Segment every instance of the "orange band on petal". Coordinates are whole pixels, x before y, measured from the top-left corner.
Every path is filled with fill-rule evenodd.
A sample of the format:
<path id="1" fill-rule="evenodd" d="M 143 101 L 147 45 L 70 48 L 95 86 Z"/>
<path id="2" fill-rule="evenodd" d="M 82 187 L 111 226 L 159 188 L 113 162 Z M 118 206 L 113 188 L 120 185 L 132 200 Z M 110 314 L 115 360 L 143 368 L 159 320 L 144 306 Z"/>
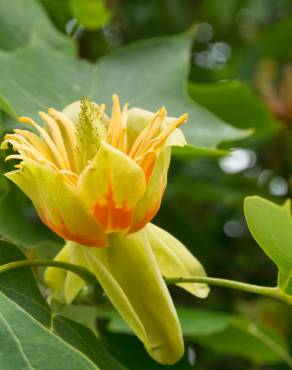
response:
<path id="1" fill-rule="evenodd" d="M 129 233 L 132 233 L 140 230 L 141 229 L 154 218 L 158 211 L 160 207 L 161 203 L 161 198 L 160 198 L 156 205 L 149 211 L 144 215 L 143 219 L 138 221 L 137 223 L 133 224 L 129 231 Z"/>
<path id="2" fill-rule="evenodd" d="M 111 232 L 117 230 L 126 230 L 131 226 L 132 216 L 133 210 L 126 206 L 122 207 L 117 207 L 114 201 L 112 188 L 113 187 L 109 186 L 109 190 L 107 196 L 107 201 L 105 205 L 97 204 L 93 207 L 93 215 L 106 230 Z"/>
<path id="3" fill-rule="evenodd" d="M 89 234 L 87 235 L 82 235 L 76 234 L 68 229 L 63 218 L 59 215 L 58 224 L 52 222 L 48 215 L 46 215 L 43 213 L 39 212 L 39 215 L 43 223 L 44 223 L 52 230 L 61 237 L 66 240 L 72 240 L 80 244 L 88 246 L 97 247 L 105 247 L 107 244 L 107 240 L 106 242 L 105 238 L 95 239 L 91 238 Z"/>

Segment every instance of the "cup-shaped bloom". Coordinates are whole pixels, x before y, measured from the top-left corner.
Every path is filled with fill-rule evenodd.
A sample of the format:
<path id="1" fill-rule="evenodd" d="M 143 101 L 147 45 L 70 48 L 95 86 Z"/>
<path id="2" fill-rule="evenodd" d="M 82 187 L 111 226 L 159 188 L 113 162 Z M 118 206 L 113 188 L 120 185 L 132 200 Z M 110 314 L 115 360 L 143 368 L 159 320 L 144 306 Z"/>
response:
<path id="1" fill-rule="evenodd" d="M 20 160 L 15 171 L 10 172 L 5 175 L 22 189 L 34 204 L 42 221 L 62 238 L 86 245 L 102 247 L 108 245 L 107 236 L 113 232 L 121 232 L 125 234 L 140 230 L 154 217 L 159 207 L 166 184 L 171 145 L 185 145 L 184 134 L 177 128 L 188 119 L 185 114 L 177 119 L 166 117 L 166 110 L 162 107 L 156 114 L 136 108 L 128 109 L 127 105 L 120 109 L 119 98 L 114 94 L 112 113 L 110 119 L 105 113 L 105 106 L 92 103 L 85 98 L 80 102 L 73 103 L 62 112 L 51 109 L 46 113 L 42 112 L 38 113 L 45 124 L 43 128 L 28 117 L 21 117 L 19 121 L 30 125 L 36 132 L 16 128 L 13 134 L 7 134 L 2 144 L 4 149 L 9 143 L 18 154 L 9 155 L 6 159 L 15 159 Z"/>
<path id="2" fill-rule="evenodd" d="M 175 238 L 167 232 L 150 223 L 141 230 L 125 236 L 119 233 L 114 233 L 109 236 L 109 246 L 105 248 L 91 248 L 69 241 L 54 259 L 60 261 L 80 265 L 88 269 L 94 273 L 105 292 L 122 317 L 139 339 L 143 342 L 148 353 L 157 361 L 164 364 L 172 364 L 179 360 L 183 353 L 183 343 L 181 330 L 174 306 L 162 276 L 168 277 L 173 276 L 187 277 L 205 276 L 205 271 L 197 259 Z M 48 267 L 45 273 L 45 280 L 55 298 L 68 304 L 72 302 L 85 283 L 82 279 L 73 273 L 53 267 Z M 208 295 L 209 289 L 205 284 L 186 284 L 177 285 L 198 297 L 204 298 Z"/>
<path id="3" fill-rule="evenodd" d="M 183 343 L 181 330 L 174 306 L 163 278 L 171 276 L 189 277 L 205 275 L 204 269 L 183 245 L 168 233 L 150 223 L 159 208 L 166 184 L 170 157 L 170 145 L 185 145 L 184 136 L 178 127 L 187 120 L 186 114 L 177 119 L 167 117 L 165 108 L 160 108 L 156 114 L 136 108 L 128 109 L 127 104 L 121 110 L 118 97 L 114 95 L 111 118 L 106 115 L 104 104 L 97 105 L 85 99 L 70 105 L 62 112 L 51 109 L 47 113 L 39 112 L 45 124 L 43 128 L 29 118 L 23 117 L 19 120 L 30 125 L 36 131 L 15 129 L 13 134 L 7 134 L 2 144 L 4 150 L 10 143 L 17 154 L 8 155 L 7 160 L 19 160 L 15 170 L 6 174 L 32 201 L 42 221 L 56 233 L 67 241 L 64 247 L 57 256 L 56 260 L 84 266 L 94 273 L 110 300 L 154 359 L 165 364 L 173 364 L 183 355 Z M 54 296 L 68 304 L 72 302 L 85 283 L 74 273 L 55 268 L 47 268 L 44 278 Z M 177 284 L 196 296 L 204 298 L 209 293 L 206 284 Z"/>

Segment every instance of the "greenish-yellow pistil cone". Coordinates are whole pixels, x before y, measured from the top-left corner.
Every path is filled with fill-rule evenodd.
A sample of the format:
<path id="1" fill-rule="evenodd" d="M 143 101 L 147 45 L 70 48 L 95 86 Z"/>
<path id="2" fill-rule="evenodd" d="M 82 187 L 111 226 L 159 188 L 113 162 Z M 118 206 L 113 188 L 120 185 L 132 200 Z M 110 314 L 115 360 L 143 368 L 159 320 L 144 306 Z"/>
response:
<path id="1" fill-rule="evenodd" d="M 103 115 L 105 107 L 104 105 L 98 106 L 84 97 L 81 100 L 81 109 L 78 122 L 76 124 L 77 150 L 78 172 L 80 173 L 90 160 L 94 158 L 96 154 L 101 142 L 106 140 L 106 129 L 105 124 L 103 121 Z"/>
<path id="2" fill-rule="evenodd" d="M 149 354 L 157 361 L 164 364 L 172 364 L 180 359 L 184 350 L 182 334 L 176 311 L 163 277 L 179 276 L 187 278 L 205 275 L 203 267 L 178 240 L 165 231 L 150 223 L 159 208 L 166 184 L 172 146 L 185 146 L 185 137 L 179 127 L 188 119 L 185 114 L 177 118 L 167 117 L 166 108 L 160 108 L 155 114 L 135 107 L 129 110 L 127 104 L 121 109 L 118 97 L 114 94 L 111 116 L 105 115 L 105 104 L 96 104 L 85 98 L 68 106 L 61 112 L 51 109 L 47 113 L 39 112 L 45 124 L 44 128 L 26 116 L 19 119 L 37 131 L 15 129 L 13 134 L 7 134 L 1 148 L 6 149 L 9 143 L 17 153 L 5 158 L 18 160 L 15 170 L 5 174 L 31 199 L 44 223 L 67 242 L 55 260 L 83 266 L 94 274 L 107 295 L 122 317 L 144 345 Z M 45 280 L 55 298 L 69 305 L 84 285 L 84 281 L 74 273 L 50 266 L 45 272 Z M 188 284 L 178 283 L 180 287 L 198 297 L 205 298 L 208 294 L 208 287 L 204 284 Z"/>

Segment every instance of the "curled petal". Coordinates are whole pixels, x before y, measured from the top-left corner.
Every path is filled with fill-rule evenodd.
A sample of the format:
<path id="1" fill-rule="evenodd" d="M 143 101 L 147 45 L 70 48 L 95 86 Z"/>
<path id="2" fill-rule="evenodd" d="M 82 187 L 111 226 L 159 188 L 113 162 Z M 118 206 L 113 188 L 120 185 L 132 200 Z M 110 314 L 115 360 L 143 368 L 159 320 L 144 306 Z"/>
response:
<path id="1" fill-rule="evenodd" d="M 64 284 L 64 296 L 66 304 L 70 304 L 74 299 L 85 284 L 85 281 L 76 274 L 68 270 Z M 82 266 L 86 268 L 88 267 L 87 263 L 82 252 L 82 250 L 79 245 L 73 242 L 67 242 L 65 246 L 70 248 L 70 252 L 69 263 Z"/>
<path id="2" fill-rule="evenodd" d="M 128 119 L 127 123 L 128 129 L 128 140 L 131 146 L 136 139 L 143 130 L 149 123 L 155 115 L 155 113 L 145 110 L 138 108 L 133 108 L 128 110 Z M 165 146 L 182 146 L 186 145 L 186 140 L 182 131 L 177 128 L 170 135 L 165 143 Z M 162 129 L 167 127 L 174 123 L 178 119 L 171 117 L 166 117 L 162 126 Z"/>
<path id="3" fill-rule="evenodd" d="M 127 128 L 128 130 L 128 141 L 130 145 L 131 146 L 132 146 L 139 135 L 154 117 L 154 113 L 138 108 L 132 108 L 128 110 Z"/>
<path id="4" fill-rule="evenodd" d="M 160 207 L 162 196 L 163 196 L 167 181 L 167 174 L 169 166 L 170 160 L 170 148 L 165 148 L 160 154 L 156 162 L 151 176 L 145 192 L 142 198 L 138 202 L 135 207 L 132 224 L 130 231 L 133 232 L 140 230 L 142 228 L 149 222 L 153 219 Z"/>
<path id="5" fill-rule="evenodd" d="M 48 267 L 45 271 L 44 278 L 45 282 L 52 292 L 52 295 L 61 302 L 64 302 L 64 286 L 67 274 L 67 271 L 64 269 L 53 267 Z M 71 252 L 69 243 L 67 243 L 56 256 L 55 259 L 57 261 L 69 263 L 70 255 Z"/>
<path id="6" fill-rule="evenodd" d="M 79 100 L 77 101 L 75 101 L 65 107 L 62 112 L 66 117 L 76 125 L 79 119 L 79 115 L 81 111 L 81 101 Z"/>
<path id="7" fill-rule="evenodd" d="M 84 280 L 79 277 L 78 275 L 64 269 L 59 268 L 55 267 L 48 267 L 45 271 L 44 280 L 47 285 L 51 291 L 51 296 L 66 304 L 70 304 L 74 299 L 85 284 Z M 67 242 L 61 250 L 53 260 L 82 266 L 88 269 L 88 266 L 83 255 L 81 246 L 73 242 Z"/>
<path id="8" fill-rule="evenodd" d="M 125 236 L 113 233 L 109 240 L 109 247 L 102 249 L 84 248 L 84 252 L 91 270 L 96 276 L 107 295 L 124 319 L 144 344 L 149 354 L 157 361 L 164 364 L 172 364 L 179 360 L 183 353 L 183 341 L 179 323 L 174 306 L 144 231 Z"/>
<path id="9" fill-rule="evenodd" d="M 182 147 L 186 145 L 187 145 L 187 143 L 184 135 L 181 129 L 175 129 L 170 135 L 166 141 L 165 146 L 177 146 Z"/>
<path id="10" fill-rule="evenodd" d="M 141 168 L 131 159 L 126 154 L 103 142 L 95 158 L 84 170 L 81 174 L 78 181 L 78 187 L 82 197 L 92 213 L 108 232 L 115 230 L 128 230 L 132 221 L 133 208 L 144 193 L 146 187 L 144 174 Z"/>
<path id="11" fill-rule="evenodd" d="M 31 160 L 26 160 L 21 162 L 21 169 L 7 173 L 6 176 L 18 186 L 22 189 L 22 190 L 32 201 L 42 221 L 58 235 L 67 240 L 72 240 L 85 245 L 94 246 L 104 246 L 107 244 L 105 232 L 99 223 L 90 215 L 82 201 L 76 192 L 75 186 L 68 181 L 65 176 L 47 165 L 40 164 Z"/>
<path id="12" fill-rule="evenodd" d="M 166 277 L 181 277 L 186 278 L 207 276 L 206 275 L 205 271 L 201 264 L 188 250 L 180 241 L 164 230 L 152 224 L 148 224 L 145 228 L 151 247 L 159 264 L 162 275 Z M 201 298 L 206 298 L 209 292 L 209 287 L 205 284 L 199 284 L 181 283 L 177 285 L 194 295 Z"/>

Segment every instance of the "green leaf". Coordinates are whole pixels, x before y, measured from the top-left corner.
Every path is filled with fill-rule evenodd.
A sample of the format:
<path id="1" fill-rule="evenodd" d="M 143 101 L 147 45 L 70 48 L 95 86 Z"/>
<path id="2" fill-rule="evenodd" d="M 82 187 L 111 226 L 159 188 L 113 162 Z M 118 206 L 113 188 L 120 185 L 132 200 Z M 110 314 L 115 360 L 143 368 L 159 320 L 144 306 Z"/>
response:
<path id="1" fill-rule="evenodd" d="M 0 291 L 22 308 L 35 319 L 49 328 L 51 319 L 50 309 L 40 292 L 34 279 L 30 268 L 23 268 L 18 270 L 14 270 L 0 274 Z M 7 242 L 0 241 L 0 265 L 14 261 L 26 259 L 25 255 L 16 247 L 14 245 Z"/>
<path id="2" fill-rule="evenodd" d="M 289 294 L 292 294 L 292 229 L 291 206 L 289 199 L 281 206 L 280 206 L 265 199 L 257 196 L 254 196 L 245 198 L 244 208 L 246 220 L 249 228 L 254 238 L 267 255 L 270 257 L 279 269 L 278 281 L 278 285 L 281 290 Z"/>
<path id="3" fill-rule="evenodd" d="M 263 364 L 271 364 L 285 361 L 292 369 L 292 359 L 289 354 L 287 345 L 283 338 L 274 330 L 268 327 L 256 325 L 242 318 L 238 318 L 233 320 L 230 326 L 221 332 L 215 333 L 209 336 L 204 336 L 196 337 L 195 341 L 219 353 L 229 355 L 235 355 L 246 358 L 256 363 Z"/>
<path id="4" fill-rule="evenodd" d="M 217 311 L 206 310 L 194 308 L 179 307 L 178 312 L 183 330 L 184 335 L 205 346 L 219 353 L 229 355 L 231 354 L 246 358 L 252 361 L 260 363 L 274 363 L 284 361 L 291 365 L 292 359 L 289 354 L 287 344 L 283 338 L 272 328 L 262 325 L 257 325 L 251 321 L 244 318 L 244 317 Z"/>
<path id="5" fill-rule="evenodd" d="M 99 366 L 100 370 L 126 370 L 126 368 L 111 355 L 105 348 L 102 344 L 100 340 L 96 337 L 94 333 L 86 327 L 74 321 L 59 315 L 54 318 L 53 323 L 54 329 L 58 335 L 68 343 L 77 348 L 84 354 L 93 361 Z"/>
<path id="6" fill-rule="evenodd" d="M 285 17 L 280 20 L 269 27 L 259 34 L 256 40 L 256 44 L 259 51 L 260 50 L 264 57 L 281 58 L 287 58 L 292 56 L 291 49 L 289 46 L 290 40 L 289 36 L 292 31 L 292 17 Z"/>
<path id="7" fill-rule="evenodd" d="M 246 358 L 252 361 L 260 363 L 275 363 L 283 361 L 292 365 L 292 359 L 289 354 L 286 341 L 273 329 L 264 325 L 257 325 L 244 317 L 217 311 L 185 307 L 177 307 L 178 314 L 182 327 L 184 336 L 189 340 L 191 340 L 209 348 L 219 353 L 229 355 L 231 354 Z M 115 310 L 106 307 L 104 308 L 98 307 L 95 312 L 98 318 L 108 320 L 106 327 L 109 332 L 117 334 L 130 334 L 131 332 L 127 325 L 120 317 Z M 110 336 L 111 340 L 115 340 L 115 336 Z M 125 335 L 125 340 L 129 340 Z M 116 353 L 114 349 L 113 353 Z"/>
<path id="8" fill-rule="evenodd" d="M 60 50 L 72 55 L 75 55 L 76 49 L 74 41 L 64 35 L 55 28 L 47 15 L 37 0 L 0 0 L 0 49 L 11 50 L 27 44 L 33 44 L 40 41 L 55 49 Z"/>
<path id="9" fill-rule="evenodd" d="M 185 307 L 177 307 L 177 311 L 182 327 L 184 335 L 188 336 L 199 335 L 209 335 L 225 329 L 229 324 L 233 317 L 234 316 L 221 312 L 198 309 L 193 309 Z M 122 319 L 116 310 L 105 307 L 99 307 L 95 310 L 95 314 L 100 318 L 109 320 L 107 327 L 109 331 L 116 333 L 132 333 L 131 329 L 128 326 Z M 86 308 L 86 316 L 91 316 L 90 313 Z"/>
<path id="10" fill-rule="evenodd" d="M 251 90 L 244 82 L 235 81 L 227 82 L 213 84 L 207 84 L 189 83 L 189 93 L 198 103 L 210 110 L 223 120 L 227 122 L 232 122 L 233 125 L 239 128 L 254 128 L 256 136 L 271 134 L 279 127 L 276 121 L 263 103 Z"/>
<path id="11" fill-rule="evenodd" d="M 205 336 L 220 332 L 227 328 L 232 320 L 233 316 L 224 312 L 214 311 L 203 309 L 183 307 L 176 308 L 177 309 L 183 332 L 185 336 Z"/>
<path id="12" fill-rule="evenodd" d="M 95 306 L 83 305 L 78 305 L 66 305 L 62 307 L 61 314 L 67 318 L 79 323 L 89 328 L 94 332 L 96 332 L 97 331 L 96 322 L 97 317 L 100 317 L 99 312 L 99 307 Z M 115 313 L 117 311 L 111 310 Z"/>
<path id="13" fill-rule="evenodd" d="M 107 24 L 111 18 L 111 13 L 107 8 L 103 0 L 70 0 L 70 6 L 72 14 L 77 20 L 79 23 L 88 29 L 92 30 L 96 30 L 101 28 Z"/>
<path id="14" fill-rule="evenodd" d="M 102 341 L 105 346 L 118 360 L 126 365 L 127 369 L 132 370 L 194 370 L 194 365 L 188 359 L 188 345 L 186 345 L 186 349 L 185 354 L 181 360 L 174 365 L 162 365 L 154 361 L 147 353 L 142 343 L 138 340 L 136 336 L 124 334 L 120 334 L 108 332 L 105 330 L 101 330 L 101 337 Z M 191 352 L 194 352 L 193 348 Z"/>
<path id="15" fill-rule="evenodd" d="M 29 268 L 22 268 L 0 274 L 0 370 L 22 369 L 49 370 L 61 369 L 76 370 L 127 370 L 118 362 L 105 350 L 100 341 L 89 329 L 57 314 L 53 313 L 41 294 Z M 0 265 L 12 261 L 25 259 L 23 253 L 13 245 L 5 242 L 0 242 Z"/>
<path id="16" fill-rule="evenodd" d="M 49 49 L 28 47 L 11 53 L 0 52 L 0 65 L 2 76 L 0 83 L 0 107 L 9 115 L 12 111 L 14 117 L 24 114 L 35 117 L 39 109 L 46 110 L 50 105 L 60 110 L 67 104 L 85 95 L 97 101 L 110 104 L 112 93 L 118 93 L 123 102 L 128 101 L 131 105 L 154 111 L 164 104 L 168 109 L 170 115 L 178 115 L 188 111 L 190 117 L 189 122 L 183 128 L 190 146 L 201 149 L 206 148 L 213 152 L 221 142 L 246 137 L 250 132 L 231 127 L 222 120 L 198 104 L 191 101 L 186 92 L 186 82 L 188 75 L 188 70 L 192 37 L 189 32 L 178 36 L 160 38 L 141 42 L 121 49 L 117 52 L 92 65 L 84 61 L 73 59 Z"/>
<path id="17" fill-rule="evenodd" d="M 187 93 L 186 84 L 188 76 L 190 56 L 193 34 L 189 32 L 176 36 L 160 38 L 139 42 L 123 48 L 100 61 L 99 66 L 99 72 L 104 78 L 102 82 L 104 86 L 103 91 L 97 94 L 98 100 L 111 95 L 114 90 L 125 100 L 131 102 L 131 106 L 137 106 L 154 111 L 163 104 L 167 109 L 170 115 L 176 116 L 185 112 L 189 113 L 189 122 L 182 127 L 187 139 L 188 144 L 197 148 L 215 149 L 222 141 L 238 139 L 248 136 L 250 132 L 232 127 L 209 111 L 190 99 Z"/>
<path id="18" fill-rule="evenodd" d="M 259 32 L 254 40 L 239 49 L 239 53 L 240 53 L 235 61 L 235 74 L 246 80 L 253 80 L 257 73 L 258 65 L 262 61 L 268 58 L 286 62 L 285 61 L 292 57 L 292 51 L 290 45 L 290 37 L 292 30 L 292 18 L 290 14 L 289 16 L 280 19 L 267 27 L 265 27 Z"/>
<path id="19" fill-rule="evenodd" d="M 4 294 L 0 292 L 0 317 L 1 337 L 0 341 L 1 351 L 0 365 L 2 370 L 19 369 L 39 369 L 39 370 L 60 368 L 64 369 L 80 369 L 89 370 L 98 369 L 98 367 L 82 354 L 56 336 L 50 328 L 46 328 L 36 321 L 18 305 L 10 299 Z"/>

